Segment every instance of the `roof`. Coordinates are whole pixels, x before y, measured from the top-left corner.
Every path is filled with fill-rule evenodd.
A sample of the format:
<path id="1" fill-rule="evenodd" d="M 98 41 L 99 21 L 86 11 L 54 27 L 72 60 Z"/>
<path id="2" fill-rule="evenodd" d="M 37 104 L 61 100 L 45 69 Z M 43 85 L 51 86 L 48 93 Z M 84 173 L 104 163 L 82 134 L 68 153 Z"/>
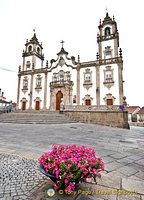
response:
<path id="1" fill-rule="evenodd" d="M 127 110 L 129 114 L 132 114 L 137 108 L 141 108 L 138 106 L 131 106 L 127 107 Z"/>
<path id="2" fill-rule="evenodd" d="M 144 114 L 144 107 L 142 107 L 138 112 L 137 114 Z"/>
<path id="3" fill-rule="evenodd" d="M 103 21 L 103 23 L 112 22 L 112 20 L 109 16 L 108 12 L 107 11 L 106 16 Z"/>
<path id="4" fill-rule="evenodd" d="M 11 103 L 4 100 L 0 100 L 0 103 Z"/>

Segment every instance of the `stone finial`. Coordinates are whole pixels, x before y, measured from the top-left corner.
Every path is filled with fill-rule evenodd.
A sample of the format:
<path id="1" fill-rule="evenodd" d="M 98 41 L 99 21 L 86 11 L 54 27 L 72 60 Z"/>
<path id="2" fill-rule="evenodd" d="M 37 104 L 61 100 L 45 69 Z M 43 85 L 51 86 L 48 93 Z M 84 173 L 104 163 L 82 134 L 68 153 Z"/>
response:
<path id="1" fill-rule="evenodd" d="M 100 18 L 99 25 L 101 25 L 101 20 Z"/>
<path id="2" fill-rule="evenodd" d="M 97 61 L 99 58 L 99 53 L 97 52 L 96 57 Z"/>
<path id="3" fill-rule="evenodd" d="M 113 21 L 115 21 L 115 17 L 113 15 Z"/>
<path id="4" fill-rule="evenodd" d="M 119 52 L 120 57 L 122 57 L 122 49 L 120 47 Z"/>
<path id="5" fill-rule="evenodd" d="M 80 55 L 78 55 L 78 62 L 80 62 Z"/>
<path id="6" fill-rule="evenodd" d="M 126 98 L 124 95 L 123 100 L 123 104 L 126 108 L 127 105 Z"/>
<path id="7" fill-rule="evenodd" d="M 19 72 L 21 72 L 21 65 L 19 65 Z"/>
<path id="8" fill-rule="evenodd" d="M 48 69 L 48 59 L 46 62 L 46 66 Z"/>
<path id="9" fill-rule="evenodd" d="M 26 39 L 26 43 L 28 43 L 28 39 Z"/>

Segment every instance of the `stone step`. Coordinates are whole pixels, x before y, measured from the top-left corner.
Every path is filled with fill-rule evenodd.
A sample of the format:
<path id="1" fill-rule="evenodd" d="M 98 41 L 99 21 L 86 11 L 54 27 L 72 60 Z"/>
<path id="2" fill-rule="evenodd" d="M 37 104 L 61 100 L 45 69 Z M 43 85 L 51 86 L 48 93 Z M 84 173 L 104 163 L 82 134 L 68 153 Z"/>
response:
<path id="1" fill-rule="evenodd" d="M 61 114 L 58 112 L 47 113 L 29 112 L 15 112 L 13 113 L 5 113 L 1 115 L 0 116 L 0 123 L 11 123 L 28 124 L 57 124 L 72 123 L 76 123 L 76 121 L 72 120 L 63 114 Z"/>

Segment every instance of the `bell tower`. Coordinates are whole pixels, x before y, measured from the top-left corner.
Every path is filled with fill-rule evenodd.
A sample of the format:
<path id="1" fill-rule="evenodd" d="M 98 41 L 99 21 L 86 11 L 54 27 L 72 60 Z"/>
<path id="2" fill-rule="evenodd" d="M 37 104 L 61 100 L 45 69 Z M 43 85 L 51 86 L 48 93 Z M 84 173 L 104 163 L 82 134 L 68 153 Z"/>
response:
<path id="1" fill-rule="evenodd" d="M 107 11 L 106 16 L 103 21 L 102 23 L 100 19 L 100 23 L 98 29 L 99 27 L 99 32 L 97 36 L 97 39 L 99 51 L 99 59 L 104 59 L 109 58 L 118 57 L 119 38 L 119 34 L 117 28 L 117 24 L 114 17 L 113 18 L 113 19 L 110 18 L 108 13 Z"/>
<path id="2" fill-rule="evenodd" d="M 22 53 L 23 60 L 22 71 L 28 71 L 34 69 L 32 70 L 36 69 L 43 68 L 44 54 L 42 54 L 42 48 L 43 50 L 42 44 L 40 44 L 36 36 L 36 35 L 35 31 L 34 34 L 30 41 L 26 40 L 25 49 L 24 51 L 23 49 L 23 55 Z"/>
<path id="3" fill-rule="evenodd" d="M 123 65 L 122 52 L 121 47 L 119 50 L 119 35 L 117 27 L 117 24 L 114 17 L 112 19 L 106 11 L 106 15 L 103 21 L 100 20 L 100 23 L 98 27 L 99 28 L 99 32 L 97 35 L 98 51 L 97 56 L 98 66 L 96 67 L 97 75 L 96 81 L 97 89 L 96 97 L 97 99 L 97 105 L 122 105 L 123 103 Z"/>

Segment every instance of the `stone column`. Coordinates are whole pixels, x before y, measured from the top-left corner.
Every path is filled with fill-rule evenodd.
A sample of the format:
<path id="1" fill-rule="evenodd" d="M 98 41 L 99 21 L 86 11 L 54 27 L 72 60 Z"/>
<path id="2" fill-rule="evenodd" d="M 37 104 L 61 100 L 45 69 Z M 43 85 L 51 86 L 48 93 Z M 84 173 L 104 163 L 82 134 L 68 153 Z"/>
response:
<path id="1" fill-rule="evenodd" d="M 45 79 L 44 92 L 44 102 L 43 109 L 46 110 L 48 108 L 46 107 L 47 101 L 47 71 L 45 74 Z"/>
<path id="2" fill-rule="evenodd" d="M 122 105 L 123 103 L 123 77 L 122 73 L 123 67 L 123 63 L 118 63 L 118 74 L 119 88 L 119 104 Z"/>
<path id="3" fill-rule="evenodd" d="M 77 105 L 80 105 L 80 68 L 78 64 L 77 67 Z"/>
<path id="4" fill-rule="evenodd" d="M 33 90 L 33 78 L 34 74 L 31 74 L 31 79 L 30 92 L 30 98 L 29 105 L 29 109 L 32 109 L 32 104 Z"/>
<path id="5" fill-rule="evenodd" d="M 21 75 L 18 75 L 18 82 L 17 95 L 17 109 L 19 109 L 19 105 L 20 91 L 20 85 L 21 79 Z"/>
<path id="6" fill-rule="evenodd" d="M 99 42 L 98 48 L 99 52 L 99 60 L 102 60 L 102 42 Z"/>
<path id="7" fill-rule="evenodd" d="M 100 66 L 96 66 L 96 104 L 99 105 L 100 105 Z"/>

